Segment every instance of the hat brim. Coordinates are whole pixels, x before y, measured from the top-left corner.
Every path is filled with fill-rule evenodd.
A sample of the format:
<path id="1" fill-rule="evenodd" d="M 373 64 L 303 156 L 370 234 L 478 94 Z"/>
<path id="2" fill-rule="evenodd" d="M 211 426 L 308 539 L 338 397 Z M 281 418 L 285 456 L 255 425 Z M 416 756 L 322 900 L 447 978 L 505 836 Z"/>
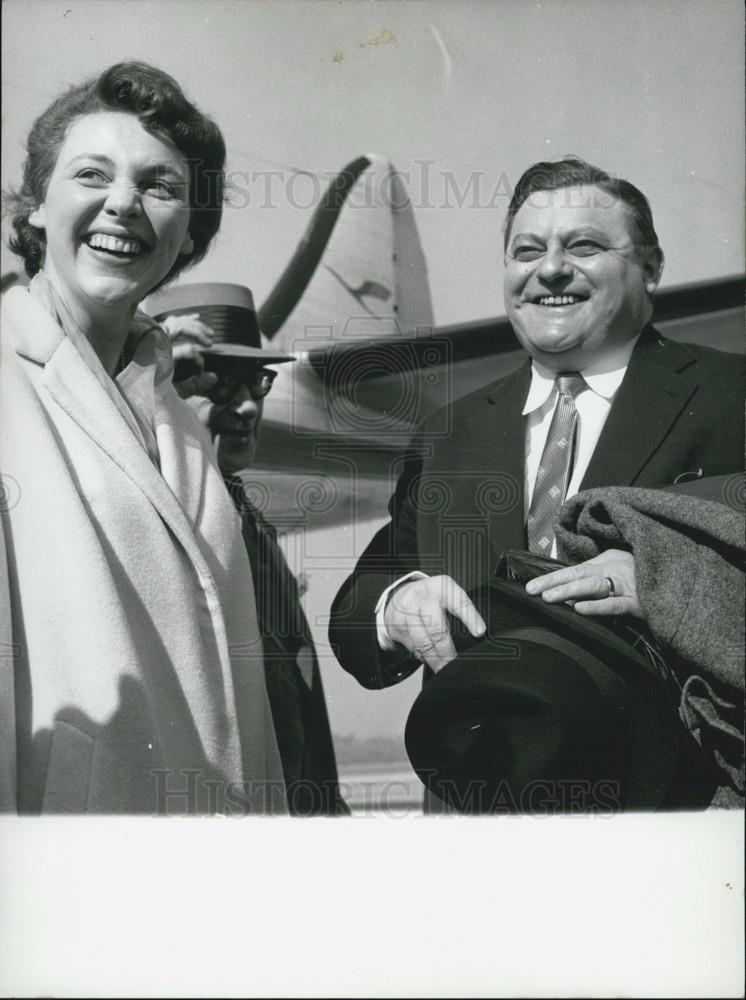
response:
<path id="1" fill-rule="evenodd" d="M 540 595 L 529 595 L 522 583 L 494 577 L 486 586 L 492 593 L 529 616 L 536 623 L 591 648 L 595 655 L 611 653 L 626 676 L 639 676 L 641 670 L 646 674 L 655 674 L 655 669 L 650 660 L 613 629 L 594 619 L 577 613 L 572 607 L 564 603 L 551 603 L 544 601 Z M 484 589 L 478 588 L 475 595 Z M 663 679 L 656 674 L 658 680 Z"/>
<path id="2" fill-rule="evenodd" d="M 295 356 L 276 353 L 264 349 L 226 342 L 213 345 L 201 351 L 202 357 L 206 359 L 211 358 L 217 360 L 221 359 L 239 361 L 254 365 L 277 364 L 289 362 L 296 360 Z"/>

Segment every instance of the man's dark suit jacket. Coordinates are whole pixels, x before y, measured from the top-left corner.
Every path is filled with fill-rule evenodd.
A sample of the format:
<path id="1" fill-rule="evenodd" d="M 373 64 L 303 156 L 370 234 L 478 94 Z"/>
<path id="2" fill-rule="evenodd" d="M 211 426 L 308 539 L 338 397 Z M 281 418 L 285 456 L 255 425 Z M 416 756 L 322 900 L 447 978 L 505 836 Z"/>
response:
<path id="1" fill-rule="evenodd" d="M 241 517 L 242 532 L 250 562 L 255 592 L 258 624 L 263 641 L 266 685 L 287 789 L 289 813 L 296 816 L 349 815 L 349 809 L 340 793 L 334 750 L 318 663 L 309 627 L 301 606 L 297 583 L 278 544 L 275 530 L 249 501 L 239 476 L 225 477 L 226 486 Z"/>
<path id="2" fill-rule="evenodd" d="M 522 410 L 530 383 L 529 361 L 510 376 L 465 397 L 426 420 L 416 437 L 389 507 L 392 520 L 377 533 L 333 602 L 329 637 L 340 664 L 368 689 L 394 684 L 416 670 L 420 663 L 398 651 L 384 653 L 377 644 L 374 608 L 385 587 L 412 570 L 452 576 L 467 592 L 491 576 L 503 549 L 525 548 L 524 501 L 525 425 Z M 744 358 L 711 349 L 668 341 L 649 325 L 639 339 L 580 488 L 620 485 L 655 487 L 669 485 L 687 473 L 708 477 L 742 470 L 744 458 L 743 394 L 744 390 Z"/>

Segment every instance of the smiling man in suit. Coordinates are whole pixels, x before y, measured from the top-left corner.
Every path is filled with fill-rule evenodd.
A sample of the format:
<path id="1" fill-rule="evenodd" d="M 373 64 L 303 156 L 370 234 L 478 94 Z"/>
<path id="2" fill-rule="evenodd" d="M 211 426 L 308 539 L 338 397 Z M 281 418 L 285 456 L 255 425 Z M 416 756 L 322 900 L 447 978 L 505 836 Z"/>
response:
<path id="1" fill-rule="evenodd" d="M 424 662 L 425 679 L 454 658 L 453 622 L 479 636 L 486 626 L 466 593 L 490 576 L 502 550 L 525 547 L 546 556 L 555 555 L 554 527 L 561 502 L 583 489 L 617 485 L 663 488 L 691 471 L 708 477 L 738 471 L 743 463 L 743 359 L 707 348 L 667 341 L 649 323 L 664 261 L 647 199 L 635 186 L 575 158 L 530 166 L 515 188 L 504 227 L 506 309 L 515 332 L 530 359 L 514 373 L 430 416 L 418 431 L 390 506 L 391 521 L 375 536 L 337 596 L 332 609 L 330 640 L 340 663 L 367 688 L 384 687 L 405 678 Z M 530 589 L 551 602 L 572 600 L 579 614 L 606 616 L 640 615 L 632 554 L 610 549 L 594 559 L 539 579 Z"/>

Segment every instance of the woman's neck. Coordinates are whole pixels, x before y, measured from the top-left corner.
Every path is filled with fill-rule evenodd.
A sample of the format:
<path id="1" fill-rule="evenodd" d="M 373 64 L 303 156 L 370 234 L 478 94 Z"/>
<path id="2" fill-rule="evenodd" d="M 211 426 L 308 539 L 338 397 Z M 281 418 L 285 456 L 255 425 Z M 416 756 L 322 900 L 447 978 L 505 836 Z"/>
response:
<path id="1" fill-rule="evenodd" d="M 70 302 L 70 309 L 79 328 L 90 344 L 108 374 L 113 377 L 116 373 L 126 343 L 134 308 L 122 314 L 121 310 L 103 311 L 95 315 L 86 310 L 76 310 L 75 305 Z"/>
<path id="2" fill-rule="evenodd" d="M 87 302 L 82 302 L 68 291 L 52 269 L 45 268 L 45 275 L 63 301 L 78 329 L 86 338 L 108 374 L 113 377 L 121 359 L 136 306 L 129 306 L 118 303 L 109 305 Z"/>

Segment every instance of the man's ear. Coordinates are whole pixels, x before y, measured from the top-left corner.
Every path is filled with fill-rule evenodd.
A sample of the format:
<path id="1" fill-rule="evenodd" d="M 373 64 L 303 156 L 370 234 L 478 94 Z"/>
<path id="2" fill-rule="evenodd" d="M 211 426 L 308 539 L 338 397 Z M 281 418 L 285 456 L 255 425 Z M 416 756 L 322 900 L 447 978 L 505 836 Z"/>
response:
<path id="1" fill-rule="evenodd" d="M 191 237 L 187 231 L 187 233 L 179 251 L 179 255 L 184 255 L 193 253 L 194 248 L 194 243 Z"/>
<path id="2" fill-rule="evenodd" d="M 28 217 L 29 223 L 36 228 L 45 229 L 46 226 L 45 211 L 44 203 L 31 212 Z"/>
<path id="3" fill-rule="evenodd" d="M 643 257 L 643 267 L 645 282 L 645 288 L 649 295 L 654 294 L 661 279 L 664 265 L 664 255 L 662 250 L 658 247 L 645 249 Z"/>

